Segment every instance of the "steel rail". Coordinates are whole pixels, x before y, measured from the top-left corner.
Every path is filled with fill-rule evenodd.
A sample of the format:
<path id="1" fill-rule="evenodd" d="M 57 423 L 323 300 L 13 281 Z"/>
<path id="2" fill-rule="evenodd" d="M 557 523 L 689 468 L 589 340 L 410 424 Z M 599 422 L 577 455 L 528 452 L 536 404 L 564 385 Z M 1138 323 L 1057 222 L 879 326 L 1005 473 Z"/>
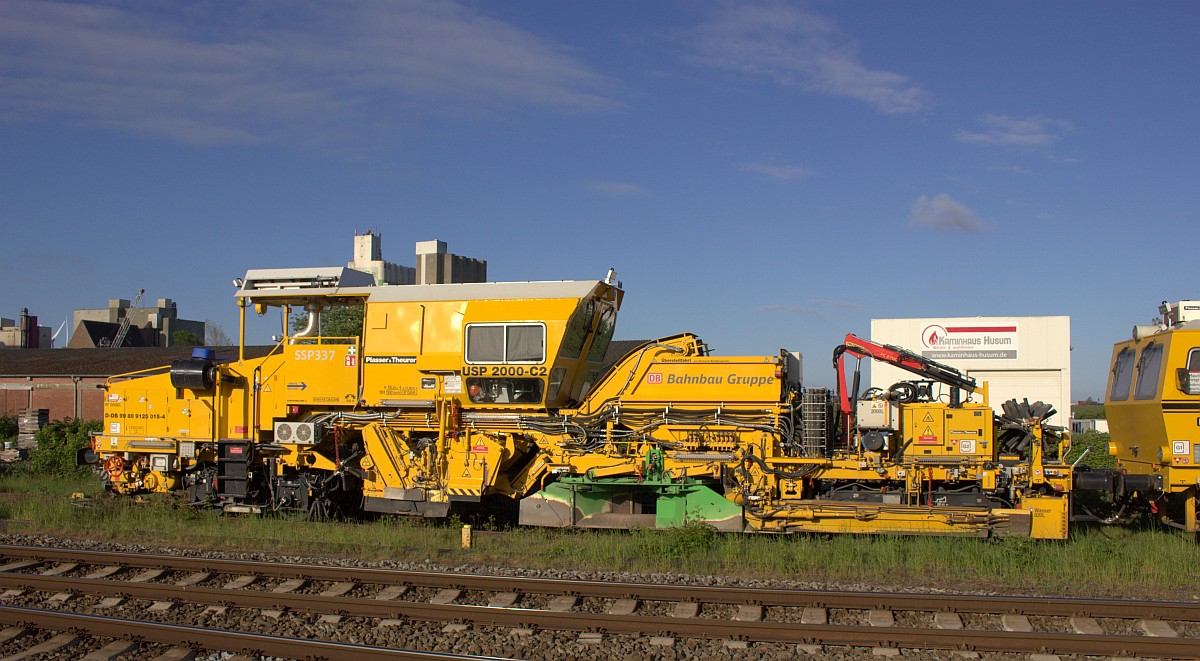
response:
<path id="1" fill-rule="evenodd" d="M 647 601 L 692 601 L 705 603 L 744 604 L 785 607 L 817 607 L 847 609 L 972 613 L 1019 613 L 1036 616 L 1081 616 L 1129 619 L 1140 618 L 1200 622 L 1200 602 L 1170 602 L 1022 596 L 993 596 L 958 594 L 925 594 L 882 592 L 847 592 L 843 591 L 649 584 L 413 571 L 376 568 L 351 568 L 319 565 L 229 560 L 158 554 L 144 554 L 0 545 L 0 557 L 176 570 L 332 581 L 352 581 L 361 583 L 505 592 L 570 595 L 603 598 L 632 598 Z"/>
<path id="2" fill-rule="evenodd" d="M 498 660 L 503 658 L 386 648 L 329 641 L 304 639 L 200 627 L 5 605 L 0 605 L 0 624 L 43 630 L 85 632 L 91 635 L 208 650 L 219 650 L 256 656 L 268 655 L 299 659 L 329 659 L 334 661 L 368 659 L 427 661 L 438 660 Z"/>
<path id="3" fill-rule="evenodd" d="M 735 639 L 777 643 L 955 649 L 982 651 L 1013 652 L 1042 651 L 1061 654 L 1148 656 L 1167 658 L 1195 658 L 1198 643 L 1196 639 L 1135 636 L 858 626 L 854 625 L 809 625 L 791 622 L 762 622 L 550 611 L 545 610 L 397 601 L 244 590 L 235 590 L 36 575 L 0 573 L 0 587 L 5 587 L 159 600 L 171 600 L 269 610 L 289 610 L 366 617 L 469 623 L 476 625 L 644 635 L 667 635 L 692 638 Z"/>

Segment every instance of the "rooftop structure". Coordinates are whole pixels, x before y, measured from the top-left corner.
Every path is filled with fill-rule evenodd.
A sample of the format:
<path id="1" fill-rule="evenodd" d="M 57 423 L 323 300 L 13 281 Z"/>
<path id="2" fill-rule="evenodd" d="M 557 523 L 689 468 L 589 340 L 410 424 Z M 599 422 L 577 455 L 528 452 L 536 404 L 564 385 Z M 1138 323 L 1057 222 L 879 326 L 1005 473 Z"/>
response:
<path id="1" fill-rule="evenodd" d="M 416 269 L 386 261 L 382 259 L 381 235 L 370 231 L 363 234 L 354 236 L 354 260 L 346 264 L 350 268 L 370 274 L 374 277 L 374 282 L 379 285 L 398 284 L 416 284 Z"/>
<path id="2" fill-rule="evenodd" d="M 419 242 L 416 245 L 416 284 L 482 283 L 487 281 L 486 261 L 452 254 L 447 251 L 447 243 L 436 240 Z"/>
<path id="3" fill-rule="evenodd" d="M 26 349 L 51 348 L 52 340 L 51 329 L 48 327 L 38 326 L 38 317 L 29 315 L 27 308 L 22 308 L 19 320 L 0 318 L 0 347 Z"/>
<path id="4" fill-rule="evenodd" d="M 173 335 L 178 332 L 188 332 L 203 341 L 205 337 L 205 322 L 178 318 L 177 304 L 168 298 L 160 298 L 154 307 L 133 307 L 128 299 L 111 299 L 107 308 L 74 310 L 74 328 L 67 348 L 111 347 L 119 332 L 122 323 L 127 317 L 130 322 L 128 332 L 122 340 L 120 347 L 166 347 L 175 345 Z"/>
<path id="5" fill-rule="evenodd" d="M 347 263 L 348 267 L 372 275 L 376 285 L 393 285 L 471 283 L 487 281 L 486 261 L 452 254 L 447 251 L 447 243 L 437 240 L 416 242 L 416 268 L 385 261 L 382 256 L 381 234 L 368 231 L 362 234 L 356 234 L 354 242 L 354 260 Z"/>

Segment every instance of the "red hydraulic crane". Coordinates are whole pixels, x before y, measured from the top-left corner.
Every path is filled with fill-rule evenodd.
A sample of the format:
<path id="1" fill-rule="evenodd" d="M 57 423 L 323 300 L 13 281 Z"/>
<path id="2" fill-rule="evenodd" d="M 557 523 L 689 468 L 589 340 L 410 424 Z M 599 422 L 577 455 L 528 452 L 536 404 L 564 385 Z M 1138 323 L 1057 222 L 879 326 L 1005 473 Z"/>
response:
<path id="1" fill-rule="evenodd" d="M 900 347 L 880 344 L 861 338 L 851 333 L 846 335 L 843 344 L 834 349 L 833 360 L 838 379 L 839 409 L 843 419 L 843 433 L 848 434 L 851 428 L 854 411 L 851 394 L 846 387 L 844 360 L 846 354 L 859 358 L 869 357 L 903 369 L 919 376 L 951 386 L 951 406 L 959 405 L 959 390 L 965 390 L 969 395 L 977 389 L 976 381 L 955 368 L 942 364 Z M 853 385 L 853 396 L 857 399 L 860 373 L 856 367 Z M 910 395 L 917 394 L 914 389 Z"/>

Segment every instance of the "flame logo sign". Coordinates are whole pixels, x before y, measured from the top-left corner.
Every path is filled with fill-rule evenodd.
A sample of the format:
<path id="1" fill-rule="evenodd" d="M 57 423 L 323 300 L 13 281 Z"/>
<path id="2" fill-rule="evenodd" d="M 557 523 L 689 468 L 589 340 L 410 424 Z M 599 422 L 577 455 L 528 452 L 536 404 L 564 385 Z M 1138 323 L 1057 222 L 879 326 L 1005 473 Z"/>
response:
<path id="1" fill-rule="evenodd" d="M 925 347 L 930 348 L 937 348 L 947 334 L 946 329 L 939 325 L 930 325 L 925 328 L 922 333 L 922 342 Z"/>

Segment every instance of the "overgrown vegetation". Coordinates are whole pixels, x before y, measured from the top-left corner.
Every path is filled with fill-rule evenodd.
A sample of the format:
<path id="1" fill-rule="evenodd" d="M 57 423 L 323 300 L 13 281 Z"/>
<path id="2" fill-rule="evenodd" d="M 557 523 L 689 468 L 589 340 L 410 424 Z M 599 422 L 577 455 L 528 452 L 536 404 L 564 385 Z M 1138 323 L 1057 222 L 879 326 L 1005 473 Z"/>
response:
<path id="1" fill-rule="evenodd" d="M 669 530 L 600 531 L 521 528 L 476 534 L 472 550 L 460 549 L 461 521 L 431 522 L 390 516 L 367 522 L 310 522 L 271 517 L 224 516 L 212 511 L 195 511 L 171 496 L 135 498 L 104 496 L 96 479 L 34 477 L 26 474 L 0 477 L 0 515 L 9 519 L 6 531 L 192 548 L 239 549 L 275 554 L 299 554 L 436 564 L 442 566 L 519 566 L 538 569 L 683 573 L 753 579 L 780 579 L 878 589 L 932 586 L 954 591 L 991 590 L 1005 592 L 1129 598 L 1195 599 L 1200 579 L 1194 538 L 1177 532 L 1149 527 L 1075 526 L 1068 541 L 885 536 L 823 535 L 782 536 L 721 533 L 700 523 Z M 86 491 L 89 499 L 70 501 L 68 493 Z M 500 527 L 491 523 L 475 526 L 476 531 Z"/>
<path id="2" fill-rule="evenodd" d="M 101 429 L 101 422 L 69 418 L 52 422 L 41 429 L 35 435 L 36 447 L 30 450 L 28 459 L 3 467 L 6 474 L 15 475 L 66 478 L 81 478 L 90 475 L 90 469 L 76 465 L 76 452 L 90 443 L 90 433 Z M 0 419 L 0 441 L 13 441 L 18 436 L 18 427 L 15 418 L 5 417 Z"/>
<path id="3" fill-rule="evenodd" d="M 15 440 L 19 431 L 18 422 L 16 418 L 12 416 L 0 416 L 0 442 L 11 441 Z"/>
<path id="4" fill-rule="evenodd" d="M 74 464 L 75 454 L 99 423 L 62 419 L 38 432 L 38 446 L 22 469 L 0 475 L 0 513 L 9 532 L 189 547 L 431 563 L 444 566 L 477 565 L 603 571 L 670 572 L 758 579 L 769 578 L 886 589 L 932 586 L 949 590 L 982 590 L 1059 595 L 1199 599 L 1200 565 L 1195 564 L 1196 543 L 1192 536 L 1148 526 L 1074 526 L 1068 541 L 841 535 L 745 535 L 722 533 L 699 522 L 668 530 L 601 531 L 528 528 L 506 529 L 494 520 L 472 522 L 479 533 L 471 550 L 460 549 L 462 521 L 454 517 L 441 523 L 387 516 L 367 522 L 307 522 L 278 517 L 224 516 L 216 512 L 194 510 L 173 496 L 130 498 L 105 495 L 98 480 Z M 1069 462 L 1091 448 L 1083 462 L 1098 468 L 1113 466 L 1107 453 L 1108 433 L 1089 432 L 1075 436 Z M 0 432 L 16 433 L 15 419 L 0 419 Z M 68 496 L 81 491 L 89 496 L 80 502 Z"/>
<path id="5" fill-rule="evenodd" d="M 1112 468 L 1116 466 L 1115 458 L 1108 454 L 1108 445 L 1110 441 L 1110 436 L 1108 432 L 1087 431 L 1071 437 L 1071 449 L 1066 458 L 1066 463 L 1073 463 L 1083 456 L 1082 465 L 1087 465 L 1096 468 Z"/>
<path id="6" fill-rule="evenodd" d="M 71 478 L 81 478 L 90 474 L 89 468 L 76 465 L 76 453 L 90 443 L 90 432 L 99 431 L 101 427 L 100 422 L 75 419 L 65 419 L 51 423 L 38 431 L 35 436 L 38 446 L 31 451 L 27 468 L 32 475 Z"/>
<path id="7" fill-rule="evenodd" d="M 172 333 L 171 338 L 173 346 L 201 346 L 204 344 L 203 339 L 191 331 L 179 330 Z"/>

